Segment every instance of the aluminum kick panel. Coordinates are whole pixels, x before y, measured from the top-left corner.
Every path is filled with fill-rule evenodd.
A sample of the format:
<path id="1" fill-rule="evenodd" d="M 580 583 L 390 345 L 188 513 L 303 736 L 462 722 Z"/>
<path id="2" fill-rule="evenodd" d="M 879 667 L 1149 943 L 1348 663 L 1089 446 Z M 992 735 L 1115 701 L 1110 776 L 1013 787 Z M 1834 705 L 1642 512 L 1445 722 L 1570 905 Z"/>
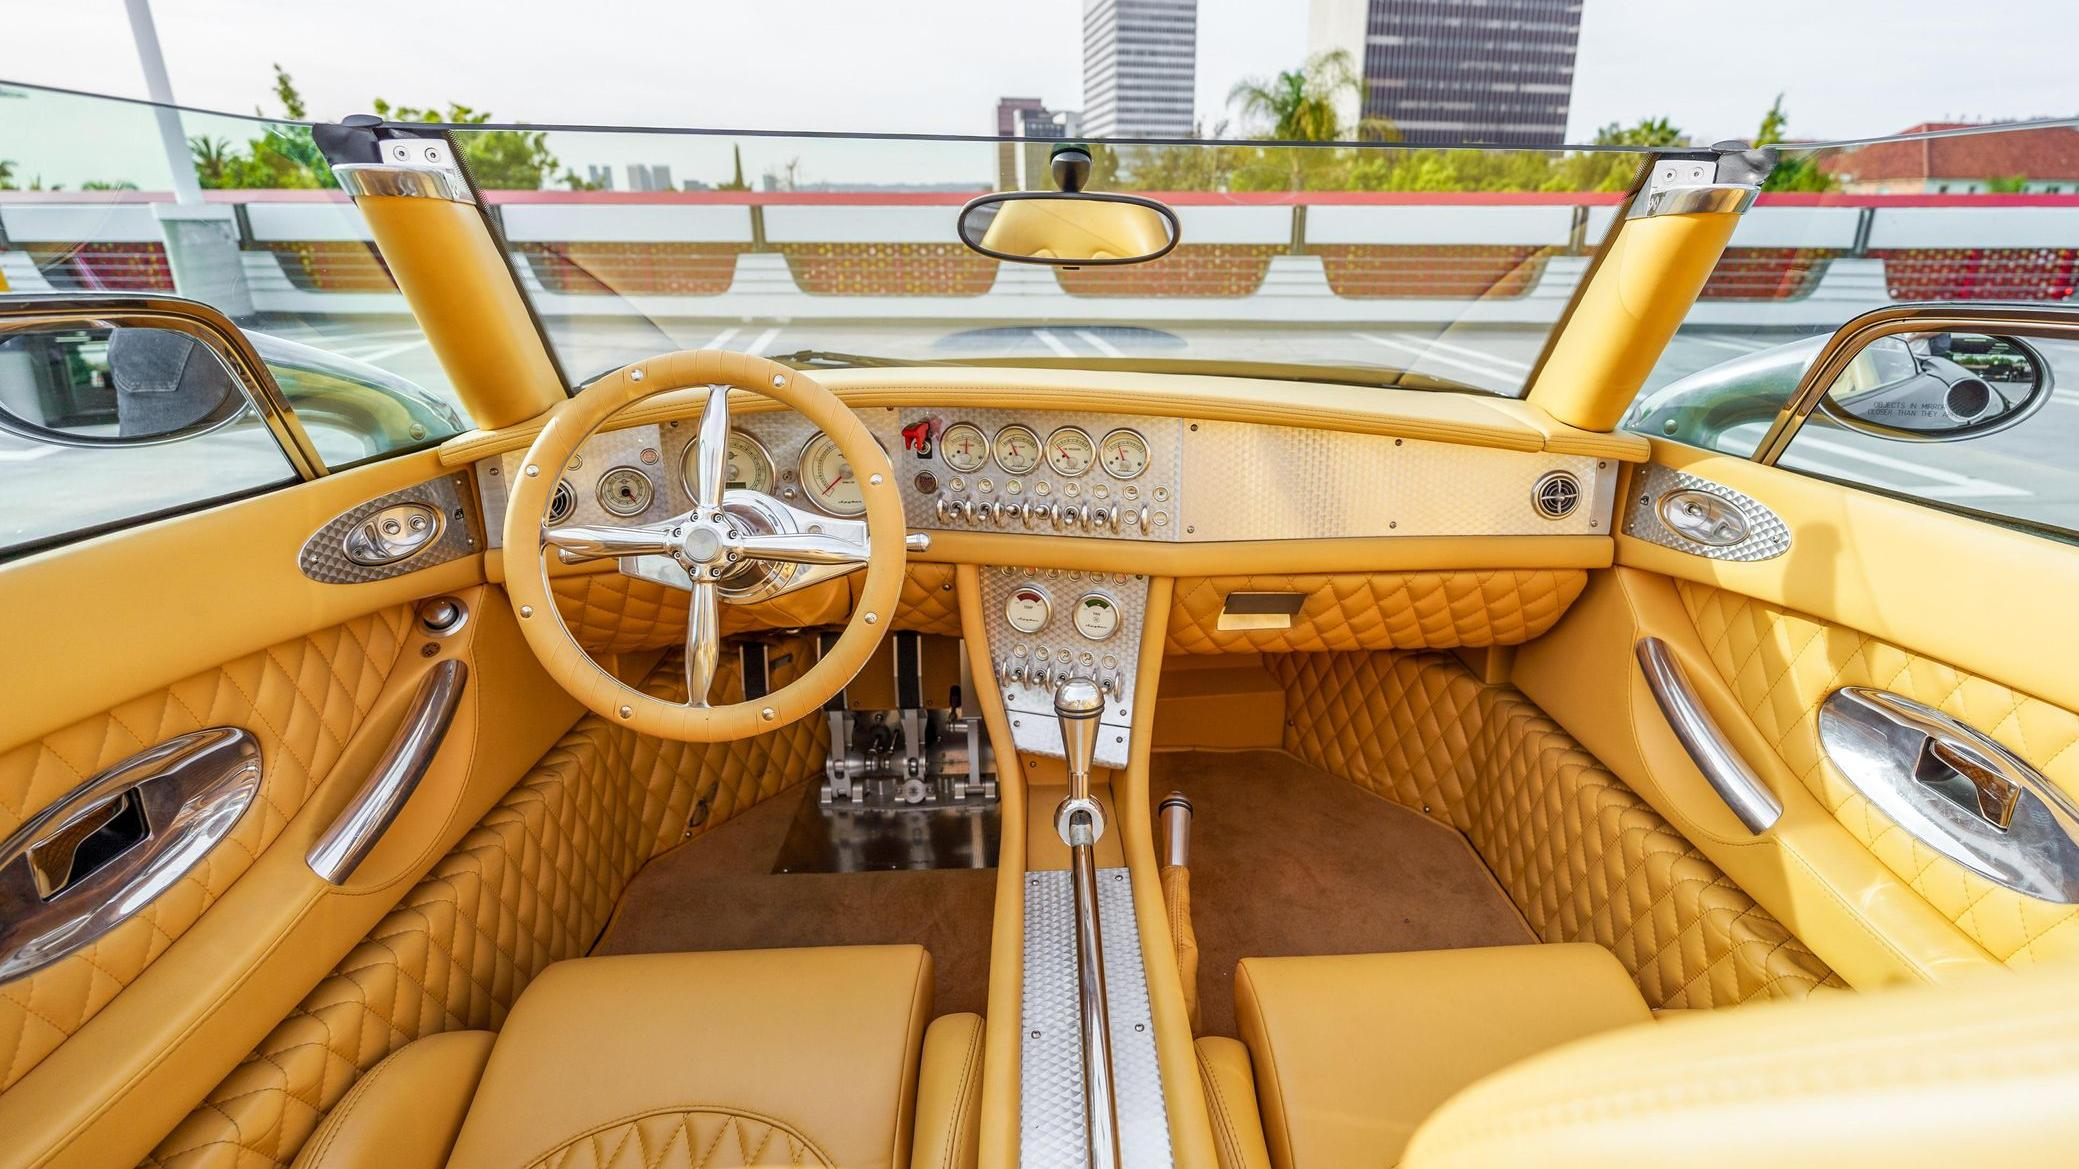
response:
<path id="1" fill-rule="evenodd" d="M 1024 1169 L 1088 1169 L 1074 900 L 1068 871 L 1027 872 L 1024 893 L 1024 941 L 1021 1025 L 1020 1166 Z M 1131 884 L 1126 868 L 1098 869 L 1098 899 L 1111 1038 L 1121 1163 L 1136 1169 L 1163 1169 L 1174 1164 Z"/>

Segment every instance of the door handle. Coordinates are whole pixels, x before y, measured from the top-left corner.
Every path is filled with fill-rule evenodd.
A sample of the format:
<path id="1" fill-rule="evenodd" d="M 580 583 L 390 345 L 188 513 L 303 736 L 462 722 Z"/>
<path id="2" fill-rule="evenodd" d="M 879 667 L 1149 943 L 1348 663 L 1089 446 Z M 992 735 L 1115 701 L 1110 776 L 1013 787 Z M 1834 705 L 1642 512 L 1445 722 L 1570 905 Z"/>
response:
<path id="1" fill-rule="evenodd" d="M 1635 642 L 1635 655 L 1650 691 L 1676 737 L 1708 783 L 1751 834 L 1760 835 L 1773 826 L 1783 813 L 1783 804 L 1744 760 L 1705 708 L 1671 649 L 1660 638 L 1647 636 Z"/>
<path id="2" fill-rule="evenodd" d="M 418 687 L 398 731 L 362 786 L 305 856 L 314 873 L 333 885 L 344 884 L 375 847 L 406 804 L 426 772 L 455 715 L 468 675 L 467 666 L 457 659 L 438 663 Z"/>
<path id="3" fill-rule="evenodd" d="M 232 830 L 257 792 L 262 775 L 258 741 L 243 728 L 217 727 L 173 738 L 122 761 L 82 783 L 0 842 L 0 982 L 20 977 L 67 956 L 103 936 L 170 888 Z"/>
<path id="4" fill-rule="evenodd" d="M 1982 732 L 1935 708 L 1887 691 L 1853 685 L 1833 691 L 1821 705 L 1818 722 L 1820 742 L 1830 762 L 1854 788 L 1911 836 L 1965 867 L 2009 889 L 2058 904 L 2079 904 L 2079 804 L 2028 764 Z"/>

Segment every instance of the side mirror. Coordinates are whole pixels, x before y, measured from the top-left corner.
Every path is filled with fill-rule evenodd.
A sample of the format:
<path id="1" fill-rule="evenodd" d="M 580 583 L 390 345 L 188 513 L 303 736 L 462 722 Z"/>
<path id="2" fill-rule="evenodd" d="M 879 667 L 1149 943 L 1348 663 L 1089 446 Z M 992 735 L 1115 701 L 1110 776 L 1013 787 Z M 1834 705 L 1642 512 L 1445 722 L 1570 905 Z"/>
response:
<path id="1" fill-rule="evenodd" d="M 2032 346 L 2017 337 L 1943 332 L 1897 334 L 1876 338 L 1853 356 L 1817 403 L 1819 411 L 1842 427 L 1890 439 L 1906 441 L 1951 441 L 1994 433 L 2024 420 L 2051 398 L 2050 363 Z"/>
<path id="2" fill-rule="evenodd" d="M 29 441 L 66 446 L 111 447 L 157 444 L 190 437 L 225 426 L 247 412 L 249 403 L 239 378 L 212 345 L 177 327 L 81 317 L 28 317 L 0 320 L 0 429 Z"/>
<path id="3" fill-rule="evenodd" d="M 1159 202 L 1135 196 L 1082 192 L 1006 192 L 979 197 L 964 206 L 957 221 L 960 240 L 973 251 L 999 260 L 1067 266 L 1100 266 L 1142 263 L 1160 258 L 1175 247 L 1180 236 L 1176 213 Z"/>

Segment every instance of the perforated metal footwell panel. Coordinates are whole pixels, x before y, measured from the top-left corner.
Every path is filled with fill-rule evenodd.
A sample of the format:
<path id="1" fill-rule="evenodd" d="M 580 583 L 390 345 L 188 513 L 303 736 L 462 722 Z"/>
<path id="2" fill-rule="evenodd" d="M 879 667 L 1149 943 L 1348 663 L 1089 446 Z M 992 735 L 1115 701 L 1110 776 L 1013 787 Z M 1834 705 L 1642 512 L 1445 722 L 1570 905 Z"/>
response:
<path id="1" fill-rule="evenodd" d="M 1021 1050 L 1021 1169 L 1085 1169 L 1087 1163 L 1074 906 L 1068 871 L 1026 873 Z M 1117 1102 L 1121 1161 L 1130 1169 L 1168 1169 L 1174 1164 L 1130 880 L 1124 867 L 1098 871 L 1099 908 Z"/>

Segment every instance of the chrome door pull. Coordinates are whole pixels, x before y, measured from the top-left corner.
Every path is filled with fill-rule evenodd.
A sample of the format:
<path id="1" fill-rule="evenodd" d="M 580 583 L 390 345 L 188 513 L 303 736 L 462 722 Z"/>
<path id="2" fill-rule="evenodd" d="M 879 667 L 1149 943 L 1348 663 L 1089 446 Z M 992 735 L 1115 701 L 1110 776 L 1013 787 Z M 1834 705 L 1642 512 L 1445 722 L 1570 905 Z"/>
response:
<path id="1" fill-rule="evenodd" d="M 80 784 L 0 843 L 0 982 L 24 976 L 91 944 L 163 894 L 232 830 L 257 792 L 262 775 L 258 741 L 242 728 L 218 727 L 179 736 L 134 755 Z"/>
<path id="2" fill-rule="evenodd" d="M 1780 818 L 1784 806 L 1733 747 L 1702 704 L 1676 657 L 1662 639 L 1644 636 L 1635 645 L 1636 657 L 1655 701 L 1687 753 L 1720 798 L 1750 832 L 1759 836 Z"/>
<path id="3" fill-rule="evenodd" d="M 468 669 L 461 661 L 449 660 L 438 663 L 421 683 L 396 734 L 362 786 L 306 855 L 307 863 L 316 874 L 333 885 L 344 884 L 374 848 L 402 810 L 426 772 L 454 717 L 467 679 Z"/>
<path id="4" fill-rule="evenodd" d="M 1833 691 L 1821 705 L 1818 722 L 1820 742 L 1830 762 L 1853 787 L 1914 838 L 1969 869 L 2006 888 L 2057 904 L 2079 904 L 2079 804 L 2021 759 L 1978 730 L 1934 708 L 1896 694 L 1853 685 Z"/>

